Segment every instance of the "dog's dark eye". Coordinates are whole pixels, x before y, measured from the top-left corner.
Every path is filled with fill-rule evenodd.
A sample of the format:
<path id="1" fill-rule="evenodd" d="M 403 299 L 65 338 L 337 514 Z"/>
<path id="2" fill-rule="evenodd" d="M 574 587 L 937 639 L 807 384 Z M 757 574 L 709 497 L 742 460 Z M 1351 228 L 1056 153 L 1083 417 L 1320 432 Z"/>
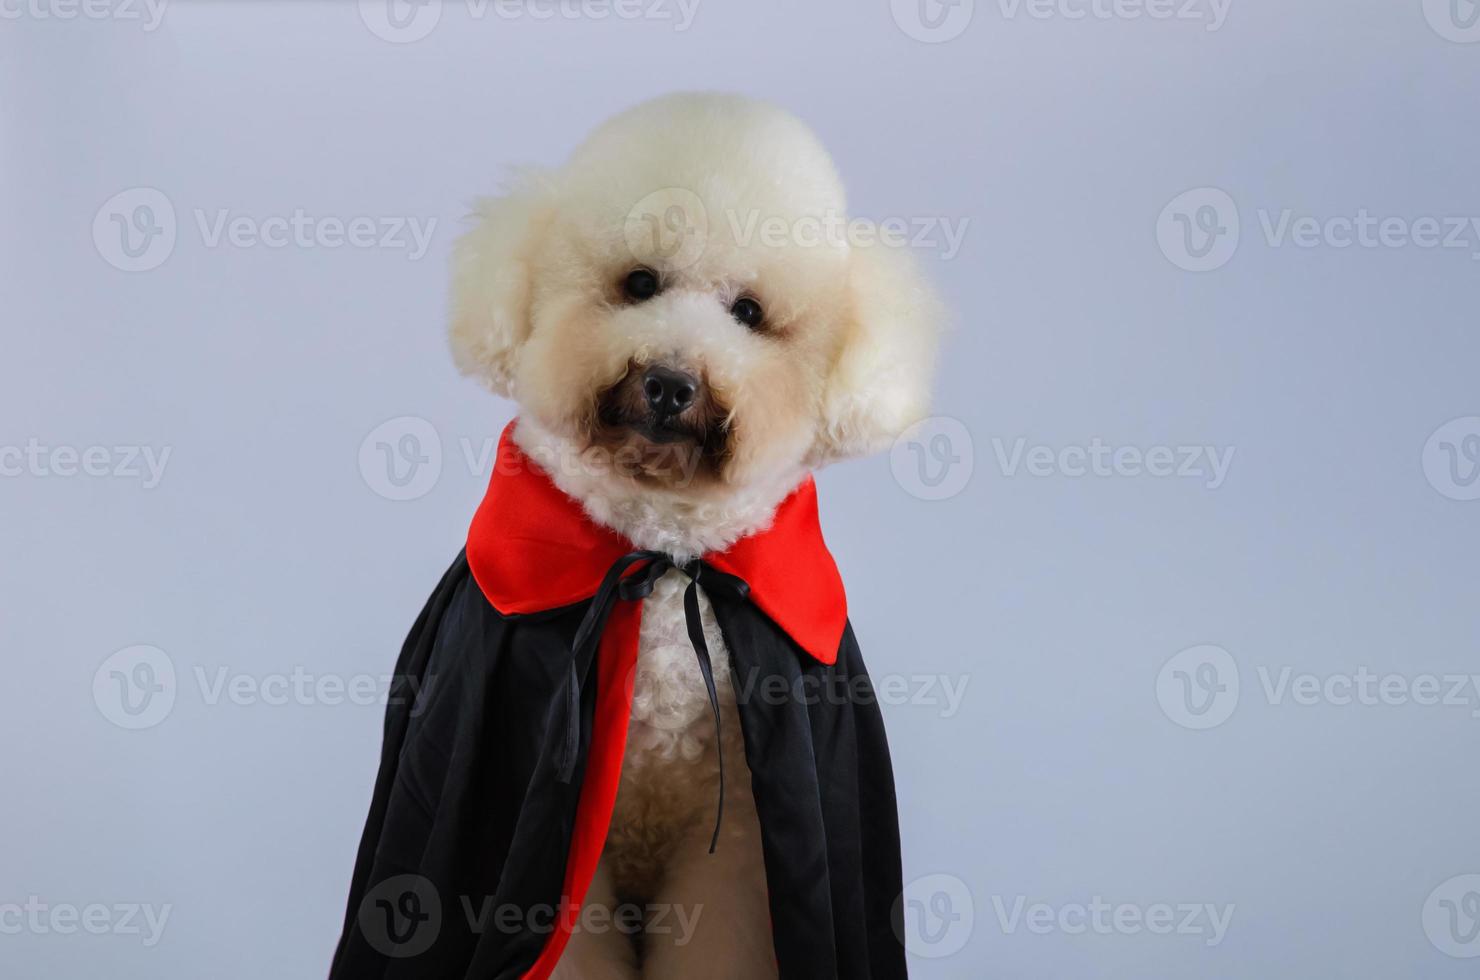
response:
<path id="1" fill-rule="evenodd" d="M 628 299 L 637 302 L 645 301 L 658 293 L 659 289 L 659 282 L 655 273 L 648 269 L 640 268 L 629 273 L 623 281 L 623 292 Z"/>
<path id="2" fill-rule="evenodd" d="M 764 320 L 764 311 L 758 302 L 749 297 L 743 297 L 735 302 L 731 309 L 731 314 L 741 323 L 753 330 L 759 328 Z"/>

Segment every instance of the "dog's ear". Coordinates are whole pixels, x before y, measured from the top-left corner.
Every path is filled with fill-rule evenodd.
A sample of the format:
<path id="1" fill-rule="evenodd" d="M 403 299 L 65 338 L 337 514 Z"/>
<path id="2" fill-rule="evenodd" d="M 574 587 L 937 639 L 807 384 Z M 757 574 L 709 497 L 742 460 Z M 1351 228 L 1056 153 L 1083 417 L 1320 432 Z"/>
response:
<path id="1" fill-rule="evenodd" d="M 822 409 L 822 428 L 813 459 L 815 464 L 880 451 L 928 412 L 937 338 L 943 324 L 945 310 L 916 268 L 913 260 L 902 248 L 874 244 L 852 249 L 840 350 L 825 387 Z"/>
<path id="2" fill-rule="evenodd" d="M 547 186 L 539 174 L 527 174 L 511 185 L 504 197 L 479 199 L 471 216 L 473 227 L 456 242 L 453 250 L 449 337 L 455 362 L 461 372 L 482 382 L 497 394 L 511 398 L 516 354 L 531 330 L 531 267 L 534 253 L 553 212 Z"/>

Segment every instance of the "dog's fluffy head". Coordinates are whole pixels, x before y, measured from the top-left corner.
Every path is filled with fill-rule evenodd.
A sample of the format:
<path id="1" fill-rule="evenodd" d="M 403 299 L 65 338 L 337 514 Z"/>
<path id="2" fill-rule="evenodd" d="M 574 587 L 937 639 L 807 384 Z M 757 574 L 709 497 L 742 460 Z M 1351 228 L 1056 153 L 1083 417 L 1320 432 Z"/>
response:
<path id="1" fill-rule="evenodd" d="M 611 477 L 652 492 L 703 498 L 792 479 L 806 468 L 883 447 L 925 413 L 938 310 L 902 249 L 851 243 L 833 230 L 846 212 L 844 192 L 831 160 L 815 136 L 796 118 L 770 105 L 732 96 L 684 94 L 643 103 L 605 123 L 556 171 L 525 173 L 502 197 L 480 201 L 473 226 L 455 249 L 451 336 L 459 368 L 519 403 L 523 416 L 576 449 L 611 452 Z"/>

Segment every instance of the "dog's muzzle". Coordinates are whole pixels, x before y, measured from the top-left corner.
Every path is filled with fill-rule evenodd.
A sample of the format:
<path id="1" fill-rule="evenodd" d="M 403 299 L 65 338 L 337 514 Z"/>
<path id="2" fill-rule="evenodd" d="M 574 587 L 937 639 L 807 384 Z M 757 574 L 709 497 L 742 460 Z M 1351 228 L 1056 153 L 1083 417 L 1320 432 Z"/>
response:
<path id="1" fill-rule="evenodd" d="M 691 442 L 709 456 L 717 456 L 723 451 L 728 434 L 727 410 L 717 402 L 714 392 L 703 377 L 671 363 L 640 363 L 633 361 L 622 378 L 604 392 L 598 399 L 598 419 L 611 432 L 630 431 L 657 445 Z"/>

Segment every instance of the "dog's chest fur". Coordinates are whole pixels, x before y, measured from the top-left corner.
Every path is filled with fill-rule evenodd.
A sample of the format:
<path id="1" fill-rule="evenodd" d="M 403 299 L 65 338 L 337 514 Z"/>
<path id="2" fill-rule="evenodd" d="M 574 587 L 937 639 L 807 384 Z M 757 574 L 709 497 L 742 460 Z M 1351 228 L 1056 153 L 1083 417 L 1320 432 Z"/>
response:
<path id="1" fill-rule="evenodd" d="M 672 569 L 657 584 L 643 605 L 637 666 L 621 783 L 606 848 L 618 889 L 628 897 L 642 899 L 654 894 L 667 858 L 681 837 L 702 823 L 706 831 L 715 814 L 719 789 L 713 712 L 696 655 L 687 632 L 683 600 L 687 577 Z M 727 782 L 747 777 L 729 655 L 711 607 L 700 588 L 700 603 L 705 635 L 720 700 Z"/>

